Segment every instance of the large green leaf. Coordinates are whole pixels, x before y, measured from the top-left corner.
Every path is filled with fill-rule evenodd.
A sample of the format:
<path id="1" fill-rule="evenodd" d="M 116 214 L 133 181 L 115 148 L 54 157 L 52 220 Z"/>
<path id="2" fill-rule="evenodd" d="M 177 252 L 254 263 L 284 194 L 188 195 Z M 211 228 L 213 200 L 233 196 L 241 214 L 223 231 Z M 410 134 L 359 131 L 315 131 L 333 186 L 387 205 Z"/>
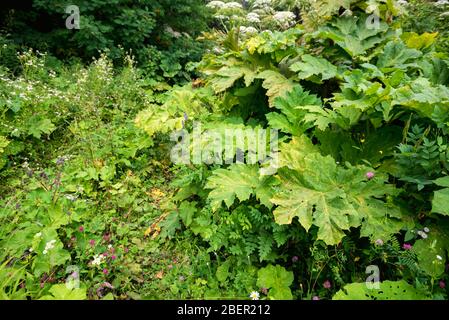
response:
<path id="1" fill-rule="evenodd" d="M 418 264 L 421 270 L 422 270 L 435 279 L 441 276 L 445 272 L 446 260 L 446 251 L 449 250 L 449 235 L 447 235 L 447 229 L 435 225 L 431 227 L 427 238 L 417 240 L 414 245 L 412 250 L 416 255 L 418 260 Z M 447 227 L 447 224 L 441 226 Z"/>
<path id="2" fill-rule="evenodd" d="M 385 47 L 383 53 L 378 57 L 377 66 L 384 73 L 393 71 L 399 69 L 404 70 L 410 67 L 417 67 L 417 65 L 414 60 L 418 58 L 423 54 L 421 52 L 415 49 L 411 49 L 406 46 L 403 42 L 397 41 L 390 41 Z"/>
<path id="3" fill-rule="evenodd" d="M 270 299 L 281 300 L 289 300 L 293 298 L 289 286 L 293 283 L 294 277 L 293 272 L 287 270 L 283 267 L 279 265 L 274 266 L 269 264 L 268 266 L 259 270 L 258 273 L 257 286 L 261 288 L 265 288 L 270 290 L 268 296 Z"/>
<path id="4" fill-rule="evenodd" d="M 356 57 L 365 54 L 367 50 L 372 48 L 377 44 L 381 42 L 388 37 L 388 25 L 382 21 L 380 23 L 378 28 L 367 28 L 366 23 L 366 16 L 362 16 L 360 17 L 341 17 L 335 20 L 329 25 L 321 28 L 318 34 L 319 37 L 323 38 L 327 38 L 332 40 L 352 57 Z"/>
<path id="5" fill-rule="evenodd" d="M 290 68 L 293 71 L 298 73 L 299 79 L 307 79 L 313 76 L 320 76 L 320 80 L 326 80 L 335 77 L 337 74 L 337 67 L 332 64 L 327 60 L 323 58 L 319 57 L 315 57 L 310 55 L 303 55 L 301 58 L 303 62 L 297 62 L 291 65 Z"/>
<path id="6" fill-rule="evenodd" d="M 449 216 L 449 188 L 443 188 L 445 189 L 438 190 L 434 192 L 434 196 L 432 200 L 432 212 L 438 213 L 440 214 Z"/>
<path id="7" fill-rule="evenodd" d="M 228 208 L 233 204 L 236 198 L 241 201 L 244 201 L 249 199 L 252 194 L 256 195 L 260 202 L 268 207 L 273 206 L 269 200 L 272 195 L 272 185 L 276 182 L 273 176 L 260 176 L 258 165 L 233 164 L 227 169 L 220 169 L 214 170 L 212 174 L 208 179 L 205 187 L 212 190 L 209 194 L 209 198 L 211 201 L 211 205 L 214 210 L 217 210 L 224 201 Z"/>
<path id="8" fill-rule="evenodd" d="M 43 296 L 40 300 L 86 300 L 87 298 L 86 292 L 86 288 L 68 288 L 66 284 L 54 284 L 49 290 L 50 295 Z"/>
<path id="9" fill-rule="evenodd" d="M 289 225 L 294 217 L 298 217 L 300 223 L 307 231 L 313 224 L 319 228 L 317 238 L 322 240 L 328 245 L 338 244 L 345 235 L 344 231 L 352 227 L 385 223 L 389 217 L 400 217 L 400 213 L 393 204 L 388 204 L 381 200 L 386 195 L 395 195 L 398 191 L 391 185 L 385 184 L 387 176 L 379 174 L 372 180 L 366 179 L 365 174 L 371 169 L 361 166 L 357 167 L 349 166 L 345 168 L 338 166 L 332 156 L 323 156 L 318 152 L 313 152 L 314 147 L 303 137 L 293 139 L 290 143 L 283 143 L 280 148 L 280 167 L 278 174 L 281 183 L 271 201 L 278 206 L 273 213 L 277 223 Z M 390 232 L 397 232 L 401 227 L 400 222 Z M 371 231 L 365 231 L 366 236 L 374 236 Z"/>
<path id="10" fill-rule="evenodd" d="M 262 85 L 267 91 L 266 95 L 269 97 L 269 103 L 271 107 L 275 98 L 284 95 L 294 87 L 294 82 L 286 77 L 278 71 L 270 70 L 265 70 L 257 75 L 257 78 L 263 79 Z"/>
<path id="11" fill-rule="evenodd" d="M 334 300 L 423 300 L 428 299 L 428 297 L 403 280 L 399 281 L 384 281 L 379 283 L 379 289 L 369 289 L 366 283 L 353 283 L 345 285 L 343 289 L 339 290 L 332 298 Z"/>
<path id="12" fill-rule="evenodd" d="M 307 110 L 299 108 L 301 107 L 310 106 L 316 106 L 321 107 L 321 100 L 315 95 L 313 95 L 306 91 L 299 85 L 297 85 L 283 97 L 277 97 L 274 101 L 273 106 L 281 111 L 281 114 L 277 113 L 268 113 L 266 116 L 269 123 L 272 128 L 278 129 L 284 132 L 299 136 L 301 134 L 310 126 L 305 125 L 304 117 L 307 115 Z"/>

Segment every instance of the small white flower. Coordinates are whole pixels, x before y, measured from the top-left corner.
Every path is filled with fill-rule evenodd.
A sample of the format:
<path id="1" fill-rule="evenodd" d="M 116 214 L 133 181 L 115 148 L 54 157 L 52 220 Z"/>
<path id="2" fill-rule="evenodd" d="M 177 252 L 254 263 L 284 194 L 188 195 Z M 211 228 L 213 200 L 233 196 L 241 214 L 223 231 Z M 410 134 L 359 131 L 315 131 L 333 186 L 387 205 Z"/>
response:
<path id="1" fill-rule="evenodd" d="M 73 202 L 77 199 L 77 196 L 76 196 L 69 194 L 70 195 L 65 195 L 65 198 Z"/>
<path id="2" fill-rule="evenodd" d="M 92 258 L 94 258 L 92 262 L 92 265 L 96 265 L 98 266 L 103 262 L 104 258 L 104 256 L 102 255 L 96 255 Z"/>
<path id="3" fill-rule="evenodd" d="M 42 234 L 43 233 L 39 232 L 35 234 L 34 238 L 37 238 L 42 236 Z"/>
<path id="4" fill-rule="evenodd" d="M 250 293 L 249 297 L 253 300 L 259 300 L 260 294 L 256 291 L 254 291 Z"/>
<path id="5" fill-rule="evenodd" d="M 56 242 L 56 240 L 51 240 L 47 242 L 44 251 L 43 249 L 43 254 L 47 254 L 49 250 L 53 249 Z"/>
<path id="6" fill-rule="evenodd" d="M 426 233 L 420 230 L 420 231 L 417 232 L 418 236 L 419 235 L 424 239 L 426 239 L 428 237 Z"/>
<path id="7" fill-rule="evenodd" d="M 439 255 L 438 255 L 435 257 L 439 260 L 443 260 L 443 258 Z"/>
<path id="8" fill-rule="evenodd" d="M 431 230 L 430 229 L 426 227 L 422 230 L 425 230 L 423 231 L 427 233 Z"/>
<path id="9" fill-rule="evenodd" d="M 30 253 L 34 251 L 33 248 L 29 248 L 29 250 L 28 250 Z"/>
<path id="10" fill-rule="evenodd" d="M 397 4 L 403 6 L 407 6 L 408 4 L 409 3 L 405 0 L 401 0 L 397 1 Z"/>

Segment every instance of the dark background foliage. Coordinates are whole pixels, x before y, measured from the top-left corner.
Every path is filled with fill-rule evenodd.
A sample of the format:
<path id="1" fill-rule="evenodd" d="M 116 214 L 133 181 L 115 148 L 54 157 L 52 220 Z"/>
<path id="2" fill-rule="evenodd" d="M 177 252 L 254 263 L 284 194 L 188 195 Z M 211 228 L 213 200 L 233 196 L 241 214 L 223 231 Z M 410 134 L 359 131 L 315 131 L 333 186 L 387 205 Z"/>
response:
<path id="1" fill-rule="evenodd" d="M 198 43 L 196 39 L 208 26 L 210 15 L 202 0 L 142 0 L 138 1 L 122 0 L 75 0 L 70 2 L 61 0 L 29 0 L 17 2 L 10 1 L 2 2 L 0 9 L 0 42 L 9 41 L 20 47 L 30 47 L 43 52 L 48 52 L 60 59 L 78 58 L 88 62 L 94 57 L 98 57 L 100 51 L 106 51 L 109 57 L 115 61 L 120 61 L 124 54 L 131 51 L 140 65 L 151 75 L 161 75 L 166 78 L 181 77 L 188 78 L 185 68 L 186 62 L 199 60 L 206 46 L 204 42 Z M 69 14 L 65 12 L 67 5 L 77 5 L 80 11 L 80 29 L 66 29 L 65 22 Z"/>

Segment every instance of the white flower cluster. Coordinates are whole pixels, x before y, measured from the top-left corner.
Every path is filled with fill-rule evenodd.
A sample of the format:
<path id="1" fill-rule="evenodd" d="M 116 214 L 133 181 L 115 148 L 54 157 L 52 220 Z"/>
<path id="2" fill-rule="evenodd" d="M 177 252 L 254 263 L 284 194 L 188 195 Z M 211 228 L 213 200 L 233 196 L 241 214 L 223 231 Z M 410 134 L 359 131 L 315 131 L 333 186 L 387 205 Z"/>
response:
<path id="1" fill-rule="evenodd" d="M 422 230 L 417 231 L 417 234 L 421 236 L 424 240 L 425 239 L 429 236 L 426 234 L 430 232 L 430 229 L 426 227 L 421 231 Z"/>
<path id="2" fill-rule="evenodd" d="M 285 22 L 290 21 L 295 19 L 296 17 L 294 13 L 289 11 L 278 11 L 280 12 L 276 12 L 273 16 L 274 19 L 280 22 Z"/>
<path id="3" fill-rule="evenodd" d="M 260 18 L 259 14 L 252 12 L 250 13 L 248 13 L 246 19 L 247 17 L 247 21 L 251 23 L 260 23 Z"/>
<path id="4" fill-rule="evenodd" d="M 253 8 L 265 9 L 271 7 L 271 0 L 256 0 L 253 4 Z"/>
<path id="5" fill-rule="evenodd" d="M 403 6 L 407 6 L 409 4 L 408 1 L 404 0 L 401 0 L 397 1 L 397 4 Z"/>
<path id="6" fill-rule="evenodd" d="M 92 265 L 96 265 L 97 266 L 101 265 L 101 264 L 104 260 L 105 259 L 103 255 L 95 255 L 93 258 Z"/>
<path id="7" fill-rule="evenodd" d="M 236 2 L 227 2 L 229 3 L 225 3 L 224 6 L 225 9 L 241 9 L 242 7 L 242 5 L 240 3 Z"/>
<path id="8" fill-rule="evenodd" d="M 210 8 L 217 9 L 219 9 L 224 8 L 225 4 L 223 1 L 212 1 L 210 2 L 206 5 L 206 6 Z"/>
<path id="9" fill-rule="evenodd" d="M 250 26 L 250 27 L 241 26 L 240 29 L 240 34 L 245 35 L 243 36 L 255 34 L 259 32 L 258 31 L 256 28 Z"/>
<path id="10" fill-rule="evenodd" d="M 437 6 L 441 6 L 448 5 L 449 3 L 449 1 L 447 0 L 439 0 L 433 4 Z"/>
<path id="11" fill-rule="evenodd" d="M 44 255 L 48 253 L 48 251 L 54 248 L 56 241 L 57 240 L 50 240 L 50 241 L 46 243 L 45 250 L 44 248 L 43 253 Z"/>
<path id="12" fill-rule="evenodd" d="M 165 30 L 166 32 L 170 34 L 175 38 L 179 38 L 183 35 L 179 32 L 174 30 L 169 26 L 167 26 Z"/>
<path id="13" fill-rule="evenodd" d="M 295 23 L 296 16 L 293 12 L 287 11 L 278 11 L 280 12 L 276 12 L 273 16 L 273 20 L 274 18 L 283 28 L 287 28 L 295 25 L 296 21 Z"/>

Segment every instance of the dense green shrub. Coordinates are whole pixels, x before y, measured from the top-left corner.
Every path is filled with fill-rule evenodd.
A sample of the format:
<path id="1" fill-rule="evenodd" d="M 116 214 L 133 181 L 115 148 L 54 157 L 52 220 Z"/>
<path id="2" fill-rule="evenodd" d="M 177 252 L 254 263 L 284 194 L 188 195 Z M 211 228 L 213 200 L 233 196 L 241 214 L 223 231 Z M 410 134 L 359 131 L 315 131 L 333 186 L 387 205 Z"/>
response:
<path id="1" fill-rule="evenodd" d="M 94 57 L 98 57 L 100 52 L 106 51 L 110 58 L 118 63 L 129 52 L 136 57 L 137 62 L 146 69 L 149 75 L 159 75 L 170 78 L 188 79 L 188 70 L 186 62 L 199 60 L 206 44 L 195 41 L 201 32 L 207 29 L 209 13 L 202 0 L 163 0 L 135 1 L 123 0 L 105 1 L 101 0 L 89 1 L 74 1 L 69 4 L 79 6 L 80 20 L 80 29 L 66 29 L 66 19 L 69 15 L 66 11 L 67 1 L 35 0 L 19 4 L 8 6 L 0 11 L 0 31 L 8 35 L 8 39 L 19 45 L 50 53 L 60 58 L 79 57 L 88 62 Z"/>
<path id="2" fill-rule="evenodd" d="M 56 38 L 68 36 L 55 33 L 35 46 L 53 53 L 24 48 L 35 38 L 18 40 L 19 32 L 1 35 L 0 87 L 0 299 L 188 299 L 205 298 L 258 299 L 447 299 L 449 235 L 449 58 L 440 39 L 443 35 L 412 28 L 401 15 L 414 8 L 388 0 L 277 1 L 253 0 L 242 6 L 234 1 L 210 2 L 220 14 L 229 13 L 230 21 L 202 35 L 216 46 L 198 62 L 184 66 L 201 77 L 185 85 L 175 61 L 194 59 L 164 41 L 165 26 L 157 24 L 157 10 L 174 1 L 147 1 L 148 9 L 118 0 L 120 18 L 102 17 L 99 10 L 90 12 L 104 24 L 86 19 L 87 28 L 97 29 L 99 42 L 90 42 L 74 30 L 60 53 L 54 50 Z M 37 33 L 44 30 L 33 24 L 51 4 L 36 0 L 28 18 L 15 19 L 12 11 L 2 11 L 10 31 L 21 24 Z M 277 12 L 302 9 L 297 24 L 278 25 Z M 139 68 L 125 52 L 129 49 L 157 54 Z M 54 56 L 89 58 L 86 52 L 109 47 L 88 65 L 75 60 L 68 63 Z M 377 289 L 367 286 L 367 272 L 378 269 L 381 283 Z M 187 140 L 183 163 L 175 162 L 174 151 Z M 260 22 L 247 9 L 265 20 L 245 33 L 239 24 Z M 59 10 L 48 11 L 44 25 L 55 25 Z M 175 17 L 170 32 L 176 40 L 183 21 Z M 84 10 L 104 9 L 101 2 L 83 2 Z M 161 39 L 146 39 L 134 28 L 144 28 Z M 229 132 L 234 133 L 228 150 L 218 149 Z M 262 150 L 267 157 L 254 162 L 254 155 Z M 149 18 L 143 25 L 129 17 Z M 170 87 L 162 77 L 172 78 L 176 84 Z M 110 31 L 110 26 L 126 25 L 125 29 Z M 202 161 L 189 163 L 199 151 Z M 373 23 L 373 12 L 380 16 L 379 24 Z M 258 135 L 266 129 L 268 140 Z M 176 13 L 186 2 L 177 2 Z M 152 78 L 157 67 L 161 76 Z"/>
<path id="3" fill-rule="evenodd" d="M 262 268 L 264 259 L 293 271 L 297 283 L 291 287 L 294 296 L 310 298 L 314 293 L 330 297 L 335 288 L 349 282 L 364 282 L 364 269 L 373 262 L 382 270 L 382 280 L 405 280 L 415 283 L 417 290 L 408 292 L 403 298 L 447 297 L 436 280 L 447 277 L 444 270 L 449 242 L 447 235 L 447 191 L 449 90 L 447 86 L 448 55 L 437 50 L 435 35 L 404 32 L 394 15 L 401 11 L 391 2 L 379 11 L 382 16 L 378 26 L 373 29 L 367 22 L 369 10 L 362 1 L 354 1 L 350 14 L 340 15 L 342 5 L 318 7 L 319 12 L 331 12 L 334 16 L 309 33 L 301 26 L 281 32 L 262 32 L 247 38 L 234 28 L 223 41 L 222 54 L 206 54 L 198 67 L 203 74 L 205 88 L 175 88 L 164 106 L 152 106 L 139 114 L 135 122 L 152 136 L 156 133 L 180 129 L 179 123 L 189 130 L 196 121 L 203 122 L 202 132 L 207 135 L 208 130 L 263 128 L 280 130 L 278 162 L 267 163 L 278 170 L 272 177 L 263 174 L 267 164 L 204 164 L 186 168 L 177 197 L 179 212 L 170 218 L 181 221 L 190 232 L 200 236 L 208 245 L 208 250 L 243 261 L 245 257 Z M 214 101 L 214 96 L 222 99 L 213 109 L 188 103 L 187 98 L 212 89 L 206 101 Z M 291 298 L 290 290 L 276 288 L 268 290 L 268 298 Z M 219 144 L 218 138 L 210 137 L 202 141 L 203 147 Z M 248 155 L 254 151 L 250 139 L 243 152 Z M 291 264 L 292 259 L 299 256 L 302 262 Z M 333 290 L 326 279 L 333 279 Z M 168 119 L 163 123 L 156 122 L 160 118 Z M 184 123 L 183 114 L 189 115 Z"/>

